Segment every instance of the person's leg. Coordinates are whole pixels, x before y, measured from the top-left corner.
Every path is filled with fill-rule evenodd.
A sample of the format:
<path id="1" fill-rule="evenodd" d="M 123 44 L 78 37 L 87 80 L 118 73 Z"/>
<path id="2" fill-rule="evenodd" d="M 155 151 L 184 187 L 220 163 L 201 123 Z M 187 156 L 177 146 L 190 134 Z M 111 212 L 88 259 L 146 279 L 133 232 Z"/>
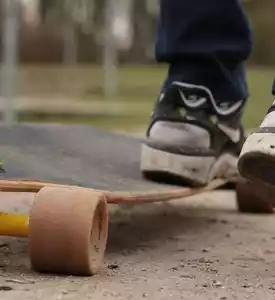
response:
<path id="1" fill-rule="evenodd" d="M 227 0 L 223 1 L 213 0 L 208 0 L 207 3 L 203 0 L 160 0 L 160 14 L 159 23 L 156 41 L 156 58 L 158 62 L 162 62 L 169 63 L 169 72 L 165 87 L 166 89 L 174 81 L 188 82 L 194 84 L 206 86 L 211 90 L 215 98 L 219 101 L 235 101 L 247 98 L 248 94 L 246 85 L 245 76 L 242 63 L 247 59 L 251 52 L 251 33 L 248 22 L 245 16 L 238 0 Z"/>
<path id="2" fill-rule="evenodd" d="M 259 128 L 252 133 L 247 139 L 243 146 L 238 163 L 238 168 L 241 175 L 246 178 L 252 180 L 259 180 L 263 182 L 275 185 L 275 101 L 274 101 L 267 113 Z M 272 92 L 275 97 L 275 79 L 274 81 L 272 91 Z"/>
<path id="3" fill-rule="evenodd" d="M 168 174 L 178 176 L 192 184 L 205 184 L 219 173 L 222 177 L 221 168 L 231 171 L 229 167 L 225 169 L 225 163 L 234 165 L 236 171 L 236 157 L 243 142 L 240 122 L 240 118 L 248 94 L 243 63 L 248 57 L 251 51 L 251 33 L 248 22 L 238 0 L 208 0 L 206 5 L 205 0 L 160 0 L 160 14 L 156 45 L 156 58 L 158 62 L 164 62 L 169 64 L 169 71 L 157 102 L 147 134 L 148 138 L 142 149 L 141 168 L 146 177 L 157 177 Z M 218 119 L 218 125 L 213 123 L 211 116 L 215 115 Z M 185 109 L 185 115 L 180 114 L 181 109 Z M 235 159 L 228 155 L 229 150 Z"/>

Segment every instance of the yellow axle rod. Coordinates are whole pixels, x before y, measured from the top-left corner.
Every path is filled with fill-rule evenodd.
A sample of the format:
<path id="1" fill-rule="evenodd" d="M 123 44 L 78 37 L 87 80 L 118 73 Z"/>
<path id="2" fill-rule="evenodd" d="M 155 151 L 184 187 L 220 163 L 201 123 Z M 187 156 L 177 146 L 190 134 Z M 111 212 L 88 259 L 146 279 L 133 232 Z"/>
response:
<path id="1" fill-rule="evenodd" d="M 28 216 L 11 214 L 4 213 L 0 213 L 0 236 L 22 237 L 28 237 L 29 230 L 29 220 Z"/>

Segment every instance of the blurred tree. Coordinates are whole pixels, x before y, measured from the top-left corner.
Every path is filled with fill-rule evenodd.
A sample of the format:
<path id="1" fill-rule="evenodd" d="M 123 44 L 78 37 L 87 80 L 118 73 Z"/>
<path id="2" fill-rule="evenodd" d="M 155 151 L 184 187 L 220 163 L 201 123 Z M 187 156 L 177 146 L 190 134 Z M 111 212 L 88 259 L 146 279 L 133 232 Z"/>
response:
<path id="1" fill-rule="evenodd" d="M 87 33 L 91 33 L 93 26 L 94 18 L 94 13 L 95 1 L 91 0 L 57 0 L 59 1 L 51 0 L 40 0 L 40 13 L 43 21 L 46 22 L 48 21 L 57 23 L 60 27 L 62 31 L 63 41 L 63 62 L 66 64 L 73 64 L 77 62 L 78 58 L 78 33 L 79 31 Z"/>
<path id="2" fill-rule="evenodd" d="M 106 47 L 106 20 L 105 16 L 107 0 L 37 0 L 40 4 L 40 9 L 41 19 L 46 23 L 39 28 L 26 28 L 24 35 L 33 36 L 35 31 L 36 37 L 40 37 L 39 44 L 47 44 L 58 44 L 58 59 L 53 61 L 60 61 L 60 53 L 64 48 L 63 55 L 63 60 L 68 63 L 77 61 L 86 62 L 93 62 L 100 63 L 103 59 L 104 53 L 104 44 Z M 115 5 L 114 19 L 109 19 L 109 28 L 115 36 L 116 49 L 118 62 L 134 63 L 148 63 L 153 61 L 156 20 L 159 8 L 158 3 L 159 0 L 111 0 Z M 275 10 L 275 0 L 241 0 L 247 12 L 252 24 L 254 35 L 254 42 L 253 53 L 250 59 L 250 63 L 263 64 L 275 64 L 275 44 L 274 40 L 275 26 L 274 12 Z M 54 47 L 31 47 L 31 44 L 28 49 L 35 48 L 45 48 L 43 52 L 49 52 L 49 57 L 53 57 Z M 42 37 L 42 29 L 47 32 L 47 39 Z M 26 38 L 27 42 L 31 39 Z M 41 50 L 36 49 L 37 53 Z M 35 51 L 31 49 L 30 53 Z"/>
<path id="3" fill-rule="evenodd" d="M 48 19 L 63 23 L 64 19 L 68 20 L 72 23 L 74 23 L 82 29 L 82 30 L 90 32 L 92 30 L 94 21 L 94 11 L 97 4 L 98 0 L 60 0 L 40 0 L 40 12 L 42 17 L 44 21 L 47 21 Z"/>

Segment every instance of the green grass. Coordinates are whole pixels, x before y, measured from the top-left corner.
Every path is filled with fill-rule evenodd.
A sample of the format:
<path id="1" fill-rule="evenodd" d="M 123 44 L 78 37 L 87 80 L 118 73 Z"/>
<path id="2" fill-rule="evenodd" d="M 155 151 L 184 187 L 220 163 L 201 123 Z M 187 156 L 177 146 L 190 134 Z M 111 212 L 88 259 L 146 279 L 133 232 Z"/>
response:
<path id="1" fill-rule="evenodd" d="M 48 123 L 73 124 L 82 124 L 94 126 L 105 130 L 112 131 L 123 131 L 127 132 L 136 131 L 140 131 L 138 130 L 144 131 L 146 126 L 151 118 L 147 115 L 127 116 L 96 116 L 92 117 L 66 116 L 66 117 L 58 115 L 47 115 L 41 116 L 41 114 L 37 115 L 37 114 L 32 113 L 30 114 L 22 114 L 19 118 L 19 123 L 33 123 L 31 122 L 38 123 L 36 122 L 44 123 Z"/>
<path id="2" fill-rule="evenodd" d="M 84 101 L 88 103 L 93 103 L 102 108 L 103 114 L 92 117 L 86 117 L 72 116 L 66 117 L 58 115 L 25 114 L 20 117 L 20 121 L 25 122 L 39 121 L 43 122 L 48 121 L 66 123 L 81 123 L 88 124 L 108 130 L 121 130 L 130 131 L 138 128 L 145 129 L 150 118 L 150 114 L 157 97 L 161 85 L 165 76 L 166 68 L 158 66 L 141 66 L 121 67 L 118 74 L 119 82 L 119 90 L 117 96 L 110 98 L 105 98 L 102 93 L 102 69 L 92 66 L 64 68 L 56 67 L 23 67 L 20 75 L 23 80 L 23 93 L 39 95 L 54 97 L 58 95 L 72 98 L 76 101 Z M 246 129 L 257 127 L 260 123 L 272 101 L 271 88 L 275 72 L 274 70 L 262 67 L 248 67 L 248 83 L 250 91 L 250 97 L 246 109 L 244 117 L 244 122 Z M 121 107 L 124 111 L 124 115 L 104 116 L 104 111 L 111 110 L 116 107 Z"/>

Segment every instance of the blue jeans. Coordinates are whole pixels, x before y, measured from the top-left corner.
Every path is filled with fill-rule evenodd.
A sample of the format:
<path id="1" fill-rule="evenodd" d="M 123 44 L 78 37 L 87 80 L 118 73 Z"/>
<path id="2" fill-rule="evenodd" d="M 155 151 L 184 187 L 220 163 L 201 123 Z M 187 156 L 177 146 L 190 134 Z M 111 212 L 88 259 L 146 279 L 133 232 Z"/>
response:
<path id="1" fill-rule="evenodd" d="M 209 88 L 217 101 L 231 101 L 235 102 L 248 97 L 248 91 L 245 72 L 243 65 L 251 53 L 252 45 L 252 36 L 250 25 L 238 0 L 160 0 L 160 14 L 156 42 L 156 58 L 158 62 L 164 62 L 169 64 L 169 68 L 168 75 L 163 87 L 165 90 L 174 80 L 205 86 Z M 275 83 L 274 81 L 273 91 L 275 94 Z"/>

